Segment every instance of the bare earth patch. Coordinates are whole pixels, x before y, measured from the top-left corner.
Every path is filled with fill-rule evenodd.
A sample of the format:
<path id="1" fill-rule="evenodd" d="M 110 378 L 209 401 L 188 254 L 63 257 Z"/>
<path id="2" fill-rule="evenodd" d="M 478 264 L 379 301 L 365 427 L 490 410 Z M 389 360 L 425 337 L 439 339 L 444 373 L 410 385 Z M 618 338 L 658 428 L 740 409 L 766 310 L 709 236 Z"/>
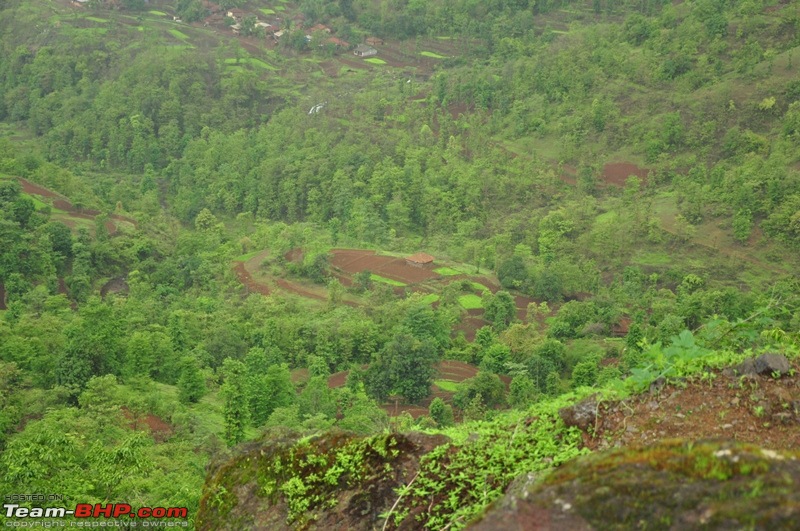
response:
<path id="1" fill-rule="evenodd" d="M 668 385 L 629 399 L 621 403 L 600 403 L 596 436 L 585 440 L 586 445 L 594 450 L 616 445 L 648 444 L 663 439 L 677 438 L 698 439 L 728 439 L 756 444 L 775 449 L 796 449 L 800 444 L 800 375 L 784 376 L 778 379 L 762 376 L 729 377 L 714 371 L 704 380 L 697 378 L 690 382 Z M 796 362 L 793 369 L 799 370 Z"/>

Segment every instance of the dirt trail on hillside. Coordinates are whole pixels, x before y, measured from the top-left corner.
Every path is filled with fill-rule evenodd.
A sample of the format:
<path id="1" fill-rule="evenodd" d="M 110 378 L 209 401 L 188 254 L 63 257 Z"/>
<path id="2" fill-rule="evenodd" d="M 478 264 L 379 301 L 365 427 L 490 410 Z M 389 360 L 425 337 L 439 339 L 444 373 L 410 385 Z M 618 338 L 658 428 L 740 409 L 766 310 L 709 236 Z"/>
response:
<path id="1" fill-rule="evenodd" d="M 67 212 L 69 216 L 93 221 L 101 212 L 97 210 L 80 208 L 75 207 L 67 198 L 53 191 L 31 182 L 23 178 L 18 178 L 23 192 L 32 195 L 37 195 L 44 198 L 51 199 L 54 208 Z M 118 227 L 112 220 L 130 223 L 136 228 L 138 228 L 138 222 L 132 218 L 112 213 L 104 224 L 110 235 L 116 234 Z"/>
<path id="2" fill-rule="evenodd" d="M 263 272 L 259 274 L 258 269 L 269 254 L 267 250 L 261 252 L 244 262 L 240 261 L 235 262 L 234 271 L 238 279 L 246 288 L 248 292 L 257 293 L 264 295 L 269 295 L 274 292 L 268 285 L 255 279 L 254 275 L 266 276 Z M 324 294 L 305 287 L 299 283 L 286 279 L 269 276 L 269 279 L 284 291 L 312 299 L 322 301 L 328 301 L 327 293 Z M 290 251 L 286 256 L 295 259 L 299 259 L 303 254 Z M 341 303 L 352 307 L 359 306 L 354 301 L 342 300 Z"/>
<path id="3" fill-rule="evenodd" d="M 246 270 L 244 262 L 235 262 L 234 271 L 238 279 L 245 287 L 248 293 L 259 293 L 263 295 L 268 295 L 272 292 L 266 285 L 255 282 L 249 272 Z"/>

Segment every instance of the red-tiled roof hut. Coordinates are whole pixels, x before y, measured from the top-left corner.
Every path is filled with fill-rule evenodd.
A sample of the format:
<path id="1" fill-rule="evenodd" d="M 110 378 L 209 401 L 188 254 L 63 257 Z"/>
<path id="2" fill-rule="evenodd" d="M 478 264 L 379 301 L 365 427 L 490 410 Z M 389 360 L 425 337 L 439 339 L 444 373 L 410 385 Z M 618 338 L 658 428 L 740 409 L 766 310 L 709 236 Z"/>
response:
<path id="1" fill-rule="evenodd" d="M 406 258 L 406 262 L 410 265 L 417 267 L 428 267 L 432 265 L 434 261 L 434 257 L 426 253 L 417 253 Z"/>

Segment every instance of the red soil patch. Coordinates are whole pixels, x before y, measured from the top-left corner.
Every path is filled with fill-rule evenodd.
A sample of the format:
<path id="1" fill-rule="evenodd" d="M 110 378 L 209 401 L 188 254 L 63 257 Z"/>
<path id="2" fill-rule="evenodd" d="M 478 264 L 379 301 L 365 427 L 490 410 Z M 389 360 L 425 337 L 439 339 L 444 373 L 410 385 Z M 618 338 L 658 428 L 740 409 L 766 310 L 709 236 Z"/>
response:
<path id="1" fill-rule="evenodd" d="M 649 174 L 649 170 L 641 168 L 634 164 L 629 162 L 618 162 L 616 163 L 607 163 L 603 168 L 601 179 L 606 183 L 617 186 L 624 186 L 627 179 L 632 175 L 637 176 L 644 185 Z"/>
<path id="2" fill-rule="evenodd" d="M 469 342 L 474 341 L 477 330 L 489 324 L 488 322 L 481 317 L 468 316 L 463 318 L 461 322 L 453 330 L 464 332 L 465 337 Z M 482 310 L 471 310 L 473 311 L 482 312 Z"/>
<path id="3" fill-rule="evenodd" d="M 481 284 L 485 286 L 493 293 L 495 293 L 501 289 L 501 286 L 490 280 L 485 277 L 471 276 L 465 278 L 469 280 Z M 454 278 L 459 278 L 457 277 L 451 277 Z"/>
<path id="4" fill-rule="evenodd" d="M 318 64 L 319 66 L 328 77 L 337 78 L 339 74 L 339 66 L 331 61 L 326 61 Z"/>
<path id="5" fill-rule="evenodd" d="M 129 427 L 133 430 L 146 430 L 150 432 L 156 442 L 163 442 L 170 438 L 173 433 L 173 429 L 171 425 L 156 415 L 148 414 L 141 416 L 136 416 L 126 407 L 122 407 L 122 415 L 130 422 Z"/>
<path id="6" fill-rule="evenodd" d="M 572 166 L 568 165 L 561 165 L 561 172 L 559 178 L 566 183 L 576 187 L 577 184 L 577 169 Z"/>
<path id="7" fill-rule="evenodd" d="M 234 267 L 234 270 L 239 280 L 245 287 L 248 293 L 259 293 L 263 295 L 269 295 L 270 291 L 268 287 L 255 281 L 247 270 L 246 270 L 244 262 L 237 262 Z"/>
<path id="8" fill-rule="evenodd" d="M 527 318 L 527 309 L 529 304 L 533 303 L 537 304 L 540 302 L 529 297 L 516 295 L 518 296 L 514 296 L 517 313 L 517 318 L 523 321 Z"/>
<path id="9" fill-rule="evenodd" d="M 72 207 L 71 203 L 67 202 L 66 200 L 60 199 L 55 199 L 53 202 L 53 206 L 58 209 L 68 211 L 72 209 Z"/>
<path id="10" fill-rule="evenodd" d="M 108 281 L 105 285 L 101 287 L 100 293 L 103 298 L 110 293 L 128 293 L 129 289 L 128 285 L 124 279 L 120 277 Z"/>
<path id="11" fill-rule="evenodd" d="M 436 398 L 441 398 L 446 404 L 451 404 L 455 394 L 441 389 L 434 384 L 431 389 L 431 394 L 417 404 L 408 404 L 403 401 L 401 397 L 396 396 L 390 397 L 389 402 L 380 406 L 392 417 L 397 416 L 407 411 L 415 419 L 424 415 L 428 415 L 431 402 Z"/>
<path id="12" fill-rule="evenodd" d="M 371 66 L 369 63 L 364 63 L 358 60 L 341 57 L 337 59 L 342 63 L 351 68 L 358 69 L 362 70 L 367 69 Z"/>
<path id="13" fill-rule="evenodd" d="M 352 287 L 353 283 L 352 278 L 340 272 L 332 271 L 331 273 L 333 277 L 337 279 L 343 286 L 348 287 Z"/>
<path id="14" fill-rule="evenodd" d="M 632 322 L 631 318 L 625 317 L 620 319 L 619 323 L 613 325 L 611 331 L 613 336 L 618 337 L 623 337 L 627 335 L 629 331 L 629 328 Z"/>
<path id="15" fill-rule="evenodd" d="M 288 251 L 284 256 L 285 260 L 289 262 L 298 263 L 302 263 L 304 256 L 303 249 L 298 248 Z"/>
<path id="16" fill-rule="evenodd" d="M 328 379 L 328 387 L 332 389 L 337 388 L 343 387 L 346 383 L 349 371 L 342 371 L 337 373 L 332 374 Z"/>
<path id="17" fill-rule="evenodd" d="M 37 195 L 47 198 L 61 199 L 64 197 L 50 190 L 35 184 L 23 178 L 18 178 L 19 181 L 22 187 L 23 192 L 28 194 Z"/>
<path id="18" fill-rule="evenodd" d="M 246 265 L 250 264 L 252 268 L 255 259 L 251 259 L 246 262 L 235 262 L 233 268 L 236 275 L 239 280 L 245 287 L 248 293 L 259 293 L 263 295 L 270 295 L 272 292 L 268 286 L 255 280 Z M 283 290 L 307 298 L 323 301 L 327 301 L 327 296 L 307 289 L 300 285 L 285 279 L 277 278 L 273 281 Z M 303 252 L 298 249 L 289 252 L 284 256 L 288 259 L 290 256 L 295 258 L 298 252 L 301 256 Z M 355 307 L 359 305 L 352 301 L 345 300 L 341 303 Z"/>
<path id="19" fill-rule="evenodd" d="M 800 424 L 795 419 L 794 406 L 800 384 L 800 374 L 797 364 L 793 363 L 795 374 L 777 379 L 763 376 L 733 377 L 714 371 L 712 378 L 701 381 L 697 379 L 674 385 L 670 383 L 657 392 L 647 392 L 627 399 L 623 403 L 601 403 L 594 438 L 585 442 L 592 449 L 602 446 L 649 444 L 657 440 L 670 438 L 711 439 L 729 439 L 756 444 L 771 449 L 796 449 L 800 441 Z"/>
<path id="20" fill-rule="evenodd" d="M 474 106 L 469 105 L 461 102 L 457 102 L 449 105 L 448 110 L 452 118 L 456 120 L 463 115 L 467 115 L 469 112 L 474 111 Z"/>
<path id="21" fill-rule="evenodd" d="M 408 265 L 404 259 L 387 256 L 376 255 L 375 251 L 361 250 L 333 249 L 332 254 L 331 265 L 350 275 L 367 270 L 381 276 L 409 284 L 419 283 L 440 276 L 431 270 Z"/>
<path id="22" fill-rule="evenodd" d="M 746 243 L 747 246 L 751 247 L 756 246 L 759 242 L 763 240 L 764 236 L 763 231 L 760 226 L 754 226 L 754 227 Z"/>
<path id="23" fill-rule="evenodd" d="M 623 187 L 629 176 L 634 175 L 638 177 L 644 184 L 647 180 L 650 170 L 638 166 L 629 162 L 615 162 L 605 164 L 600 177 L 602 184 Z M 560 165 L 559 179 L 572 186 L 577 186 L 577 169 L 570 165 Z"/>

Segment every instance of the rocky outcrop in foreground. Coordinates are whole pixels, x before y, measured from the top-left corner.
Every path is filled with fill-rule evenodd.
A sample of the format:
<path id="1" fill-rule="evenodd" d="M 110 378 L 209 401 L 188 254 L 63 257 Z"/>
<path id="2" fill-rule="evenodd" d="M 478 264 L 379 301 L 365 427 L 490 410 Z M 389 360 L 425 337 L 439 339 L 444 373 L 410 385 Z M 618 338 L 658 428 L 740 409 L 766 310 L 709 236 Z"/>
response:
<path id="1" fill-rule="evenodd" d="M 235 457 L 211 469 L 206 481 L 196 524 L 199 530 L 286 529 L 365 530 L 380 529 L 387 519 L 381 516 L 391 509 L 398 497 L 395 491 L 410 482 L 418 471 L 420 458 L 434 448 L 449 441 L 445 436 L 431 436 L 417 433 L 401 434 L 394 433 L 365 438 L 334 430 L 323 435 L 311 438 L 288 437 L 255 443 L 240 448 Z"/>
<path id="2" fill-rule="evenodd" d="M 796 451 L 800 435 L 800 367 L 780 355 L 766 354 L 721 371 L 706 371 L 694 379 L 656 380 L 648 391 L 619 401 L 605 401 L 599 393 L 563 407 L 546 409 L 506 424 L 464 425 L 470 436 L 454 442 L 444 436 L 413 433 L 386 433 L 364 438 L 334 430 L 311 438 L 288 433 L 238 447 L 234 455 L 210 468 L 196 522 L 198 529 L 265 529 L 374 530 L 459 529 L 494 530 L 763 529 L 800 529 L 800 453 Z M 583 457 L 575 457 L 590 450 L 597 452 Z"/>
<path id="3" fill-rule="evenodd" d="M 778 452 L 747 444 L 715 441 L 697 442 L 675 440 L 661 442 L 650 446 L 608 451 L 580 458 L 566 464 L 540 481 L 525 475 L 511 485 L 505 497 L 492 505 L 481 520 L 468 528 L 474 531 L 519 530 L 531 531 L 562 530 L 695 529 L 796 529 L 800 518 L 800 454 L 793 452 Z"/>

